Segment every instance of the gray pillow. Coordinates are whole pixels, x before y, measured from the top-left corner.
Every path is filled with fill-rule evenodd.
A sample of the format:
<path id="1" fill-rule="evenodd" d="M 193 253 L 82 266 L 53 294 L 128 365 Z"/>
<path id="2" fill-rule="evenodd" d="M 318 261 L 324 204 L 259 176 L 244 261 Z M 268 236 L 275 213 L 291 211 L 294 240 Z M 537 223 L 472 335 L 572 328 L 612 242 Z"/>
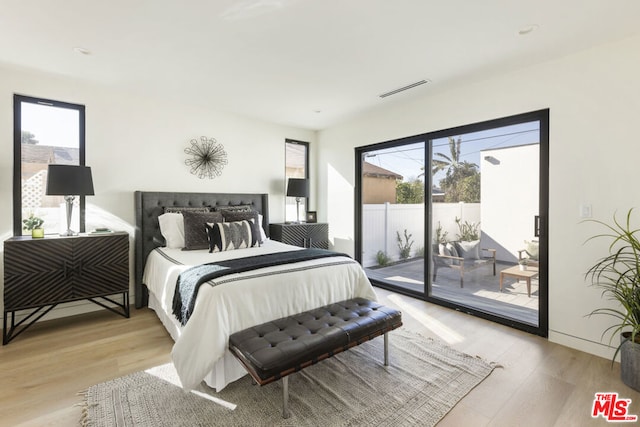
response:
<path id="1" fill-rule="evenodd" d="M 450 251 L 451 256 L 460 258 L 459 257 L 461 256 L 458 252 L 455 245 L 450 242 L 446 244 L 446 249 Z M 452 260 L 452 265 L 460 265 L 460 261 L 458 260 Z"/>
<path id="2" fill-rule="evenodd" d="M 219 212 L 208 212 L 204 213 L 198 212 L 183 211 L 184 230 L 185 240 L 185 246 L 182 250 L 194 250 L 209 249 L 209 242 L 206 224 L 209 223 L 214 223 L 223 222 L 223 215 Z"/>
<path id="3" fill-rule="evenodd" d="M 198 207 L 174 206 L 170 206 L 172 207 L 164 207 L 164 213 L 179 213 L 188 212 L 205 213 L 210 211 L 210 208 L 206 206 Z"/>
<path id="4" fill-rule="evenodd" d="M 451 256 L 457 257 L 461 257 L 460 256 L 455 246 L 450 242 L 446 244 L 446 249 L 450 251 Z"/>
<path id="5" fill-rule="evenodd" d="M 471 260 L 480 260 L 479 240 L 474 241 L 465 241 L 455 242 L 455 247 L 458 252 L 460 258 Z"/>
<path id="6" fill-rule="evenodd" d="M 217 211 L 221 212 L 225 211 L 240 212 L 248 212 L 253 211 L 253 209 L 251 205 L 230 205 L 226 206 L 218 206 L 214 207 L 214 210 Z"/>
<path id="7" fill-rule="evenodd" d="M 445 244 L 440 243 L 438 246 L 439 250 L 439 254 L 445 256 L 452 256 L 451 252 L 447 247 Z M 448 258 L 441 259 L 445 264 L 450 265 L 452 264 L 453 260 Z"/>

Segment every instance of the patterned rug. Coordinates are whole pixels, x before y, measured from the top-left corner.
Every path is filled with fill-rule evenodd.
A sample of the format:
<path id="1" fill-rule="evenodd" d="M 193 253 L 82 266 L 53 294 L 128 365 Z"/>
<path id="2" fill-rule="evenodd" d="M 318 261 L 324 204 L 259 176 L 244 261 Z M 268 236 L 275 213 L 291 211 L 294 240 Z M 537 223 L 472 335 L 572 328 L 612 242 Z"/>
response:
<path id="1" fill-rule="evenodd" d="M 461 399 L 490 374 L 496 365 L 459 352 L 441 343 L 414 333 L 399 329 L 390 333 L 390 367 L 383 367 L 383 338 L 377 338 L 289 376 L 289 408 L 292 416 L 286 420 L 282 418 L 282 385 L 280 381 L 262 387 L 252 384 L 248 375 L 229 385 L 218 394 L 203 384 L 197 391 L 186 393 L 181 389 L 172 363 L 92 386 L 85 393 L 82 424 L 90 426 L 302 426 L 399 426 L 408 425 L 433 426 L 453 408 Z"/>

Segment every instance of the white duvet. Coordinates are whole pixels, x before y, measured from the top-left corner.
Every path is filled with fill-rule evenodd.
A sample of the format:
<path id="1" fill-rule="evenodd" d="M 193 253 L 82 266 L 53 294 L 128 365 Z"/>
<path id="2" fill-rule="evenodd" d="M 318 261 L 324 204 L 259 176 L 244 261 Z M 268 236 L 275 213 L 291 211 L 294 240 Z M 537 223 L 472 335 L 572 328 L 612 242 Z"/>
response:
<path id="1" fill-rule="evenodd" d="M 226 283 L 215 286 L 205 283 L 200 288 L 193 313 L 186 325 L 182 327 L 172 313 L 172 303 L 176 280 L 180 272 L 192 266 L 233 258 L 301 249 L 267 239 L 261 247 L 214 253 L 206 251 L 182 251 L 178 249 L 159 248 L 151 252 L 146 263 L 143 280 L 150 292 L 149 307 L 154 309 L 175 342 L 172 353 L 173 361 L 184 389 L 191 390 L 203 380 L 218 391 L 247 373 L 228 350 L 228 338 L 233 333 L 261 323 L 354 297 L 361 297 L 376 301 L 375 293 L 360 264 L 347 257 L 332 257 L 272 267 L 227 276 L 217 279 Z"/>

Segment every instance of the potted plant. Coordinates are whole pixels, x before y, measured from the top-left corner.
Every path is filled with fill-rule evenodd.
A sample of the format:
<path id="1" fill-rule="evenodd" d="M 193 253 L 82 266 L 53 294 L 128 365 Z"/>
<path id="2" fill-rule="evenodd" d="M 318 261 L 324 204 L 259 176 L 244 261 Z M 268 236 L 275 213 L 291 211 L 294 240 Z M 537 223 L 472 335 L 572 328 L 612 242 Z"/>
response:
<path id="1" fill-rule="evenodd" d="M 30 230 L 33 238 L 40 238 L 44 237 L 44 230 L 42 227 L 44 220 L 38 217 L 37 218 L 32 212 L 29 217 L 23 220 L 23 230 Z"/>
<path id="2" fill-rule="evenodd" d="M 588 241 L 603 238 L 610 242 L 608 248 L 609 254 L 598 260 L 587 272 L 586 276 L 591 279 L 592 285 L 602 290 L 602 297 L 616 303 L 615 307 L 604 307 L 593 310 L 591 314 L 603 314 L 615 318 L 617 322 L 603 332 L 603 337 L 606 333 L 611 332 L 610 342 L 619 335 L 620 341 L 612 360 L 620 353 L 621 363 L 621 376 L 624 383 L 636 390 L 640 390 L 640 241 L 638 237 L 640 230 L 631 228 L 631 219 L 633 208 L 626 214 L 626 222 L 619 222 L 614 214 L 612 225 L 596 220 L 587 220 L 596 223 L 606 228 L 603 233 L 591 237 Z"/>
<path id="3" fill-rule="evenodd" d="M 521 272 L 522 271 L 528 270 L 527 269 L 528 260 L 524 258 L 523 259 L 519 259 L 518 262 Z"/>

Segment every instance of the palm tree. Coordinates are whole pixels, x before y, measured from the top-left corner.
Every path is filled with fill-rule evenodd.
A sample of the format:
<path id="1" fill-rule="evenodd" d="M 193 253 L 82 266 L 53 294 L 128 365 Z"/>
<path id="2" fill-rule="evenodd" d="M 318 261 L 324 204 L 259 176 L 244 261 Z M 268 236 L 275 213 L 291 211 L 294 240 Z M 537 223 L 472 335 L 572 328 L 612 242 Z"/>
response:
<path id="1" fill-rule="evenodd" d="M 480 179 L 477 164 L 466 161 L 460 161 L 461 151 L 461 138 L 448 137 L 449 141 L 450 157 L 442 153 L 434 153 L 434 158 L 432 161 L 432 176 L 442 170 L 446 170 L 446 177 L 439 181 L 440 186 L 445 192 L 445 202 L 452 202 L 464 201 L 469 202 L 479 202 L 480 198 Z"/>
<path id="2" fill-rule="evenodd" d="M 452 173 L 452 169 L 456 169 L 460 165 L 461 144 L 461 140 L 460 136 L 457 141 L 452 137 L 448 137 L 449 141 L 450 156 L 438 152 L 434 153 L 434 159 L 432 161 L 432 176 L 442 170 L 447 170 L 447 176 Z"/>

